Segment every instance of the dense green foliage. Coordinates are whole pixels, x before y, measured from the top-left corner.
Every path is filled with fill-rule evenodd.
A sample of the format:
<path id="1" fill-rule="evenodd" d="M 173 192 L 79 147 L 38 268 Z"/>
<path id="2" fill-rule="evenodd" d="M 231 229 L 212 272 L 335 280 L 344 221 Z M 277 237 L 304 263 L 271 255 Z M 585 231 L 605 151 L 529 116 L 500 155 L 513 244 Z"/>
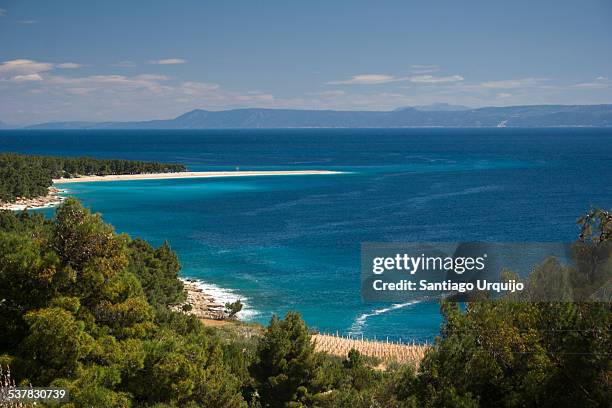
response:
<path id="1" fill-rule="evenodd" d="M 57 209 L 55 220 L 46 220 L 40 215 L 0 212 L 0 356 L 0 364 L 10 365 L 15 379 L 38 385 L 54 385 L 67 387 L 72 391 L 73 405 L 102 407 L 147 406 L 159 403 L 181 406 L 190 404 L 207 407 L 245 407 L 241 392 L 241 375 L 226 361 L 230 347 L 222 345 L 216 337 L 208 334 L 195 318 L 168 311 L 167 305 L 183 299 L 182 284 L 177 278 L 179 267 L 176 257 L 166 244 L 154 250 L 145 242 L 117 234 L 96 215 L 92 215 L 72 198 Z"/>
<path id="2" fill-rule="evenodd" d="M 596 209 L 579 220 L 582 230 L 579 241 L 572 247 L 573 266 L 565 267 L 553 260 L 548 260 L 535 268 L 534 276 L 536 283 L 530 282 L 535 297 L 554 286 L 555 290 L 573 289 L 572 297 L 587 300 L 586 294 L 590 295 L 589 302 L 519 302 L 506 300 L 470 303 L 463 313 L 457 304 L 445 303 L 443 307 L 445 322 L 436 345 L 423 361 L 417 379 L 404 385 L 425 406 L 437 407 L 450 406 L 494 406 L 607 407 L 612 399 L 612 310 L 610 302 L 610 279 L 612 268 L 612 214 Z M 554 279 L 565 281 L 566 285 L 555 285 Z M 542 273 L 553 278 L 542 280 Z M 594 291 L 593 285 L 606 290 Z"/>
<path id="3" fill-rule="evenodd" d="M 289 313 L 282 322 L 275 316 L 271 321 L 264 337 L 259 343 L 258 350 L 258 359 L 251 369 L 254 377 L 257 382 L 257 388 L 261 397 L 264 401 L 273 401 L 272 407 L 283 407 L 285 402 L 296 401 L 303 401 L 308 396 L 309 390 L 317 375 L 314 346 L 310 340 L 310 336 L 299 315 L 295 313 Z"/>
<path id="4" fill-rule="evenodd" d="M 255 356 L 250 366 L 252 378 L 251 406 L 275 407 L 385 407 L 404 406 L 396 400 L 393 386 L 399 374 L 412 372 L 410 368 L 406 368 L 401 371 L 390 370 L 386 373 L 377 371 L 366 365 L 365 360 L 356 350 L 351 350 L 347 359 L 344 360 L 315 352 L 308 330 L 298 313 L 289 312 L 283 321 L 273 316 L 263 336 L 258 342 Z"/>
<path id="5" fill-rule="evenodd" d="M 218 329 L 204 327 L 199 320 L 168 308 L 184 300 L 178 259 L 167 243 L 155 249 L 144 241 L 119 234 L 71 198 L 59 207 L 53 221 L 31 213 L 0 212 L 0 366 L 10 366 L 16 382 L 70 388 L 73 407 L 357 407 L 606 407 L 611 399 L 611 303 L 536 303 L 509 301 L 487 301 L 467 304 L 463 309 L 452 303 L 443 303 L 444 322 L 440 336 L 418 369 L 389 366 L 386 371 L 374 370 L 370 361 L 353 349 L 345 359 L 315 353 L 306 325 L 297 313 L 289 313 L 282 319 L 274 317 L 261 335 L 252 336 L 253 328 L 233 322 Z M 594 212 L 582 220 L 583 233 L 573 252 L 578 264 L 591 264 L 593 274 L 583 268 L 566 271 L 568 281 L 576 281 L 582 273 L 597 278 L 602 264 L 611 266 L 607 251 L 612 220 L 608 212 Z M 558 274 L 559 264 L 549 263 L 539 267 L 546 273 Z"/>
<path id="6" fill-rule="evenodd" d="M 3 153 L 0 156 L 0 201 L 10 202 L 19 197 L 30 198 L 46 195 L 48 190 L 52 183 L 52 179 L 90 175 L 110 175 L 186 171 L 185 165 L 125 160 L 116 160 L 96 159 L 85 157 L 72 158 L 64 157 L 32 156 Z"/>
<path id="7" fill-rule="evenodd" d="M 135 239 L 128 243 L 128 254 L 129 260 L 127 269 L 138 277 L 149 302 L 154 305 L 166 306 L 180 303 L 185 300 L 186 296 L 183 290 L 182 282 L 176 278 L 180 270 L 180 264 L 175 252 L 172 251 L 168 243 L 164 242 L 159 248 L 154 248 L 144 240 L 140 239 Z"/>

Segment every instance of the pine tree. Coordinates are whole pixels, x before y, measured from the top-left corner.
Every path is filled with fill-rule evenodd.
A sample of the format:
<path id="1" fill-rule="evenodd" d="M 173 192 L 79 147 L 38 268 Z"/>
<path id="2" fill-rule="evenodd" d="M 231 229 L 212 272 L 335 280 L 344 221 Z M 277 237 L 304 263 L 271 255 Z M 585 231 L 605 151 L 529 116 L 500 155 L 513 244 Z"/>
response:
<path id="1" fill-rule="evenodd" d="M 258 346 L 257 353 L 257 362 L 250 368 L 257 385 L 262 405 L 269 407 L 282 407 L 291 402 L 305 401 L 310 393 L 314 392 L 311 387 L 317 375 L 318 368 L 316 362 L 314 348 L 307 328 L 298 313 L 288 312 L 284 320 L 279 320 L 277 316 L 273 316 L 265 333 Z"/>

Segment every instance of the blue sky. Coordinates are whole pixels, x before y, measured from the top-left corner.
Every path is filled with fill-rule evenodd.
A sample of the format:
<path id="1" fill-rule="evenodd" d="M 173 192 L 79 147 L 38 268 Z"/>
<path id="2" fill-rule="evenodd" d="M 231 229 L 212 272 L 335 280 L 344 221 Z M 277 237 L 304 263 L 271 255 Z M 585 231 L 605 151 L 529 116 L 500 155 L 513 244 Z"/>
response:
<path id="1" fill-rule="evenodd" d="M 136 120 L 172 117 L 195 108 L 216 110 L 245 107 L 382 110 L 441 102 L 477 107 L 551 103 L 575 104 L 612 103 L 612 0 L 414 1 L 88 1 L 0 0 L 0 121 L 18 124 L 55 120 Z"/>

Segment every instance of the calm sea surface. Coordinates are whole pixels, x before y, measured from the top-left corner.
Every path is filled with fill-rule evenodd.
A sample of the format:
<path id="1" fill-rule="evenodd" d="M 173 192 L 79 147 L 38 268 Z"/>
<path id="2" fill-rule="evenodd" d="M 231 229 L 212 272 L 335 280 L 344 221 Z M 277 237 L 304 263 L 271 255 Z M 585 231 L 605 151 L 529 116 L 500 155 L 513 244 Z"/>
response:
<path id="1" fill-rule="evenodd" d="M 592 205 L 612 208 L 612 129 L 447 129 L 341 130 L 310 129 L 304 130 L 110 131 L 0 131 L 0 150 L 39 154 L 183 162 L 190 170 L 325 169 L 352 172 L 341 175 L 132 181 L 67 185 L 71 193 L 121 231 L 147 239 L 157 245 L 168 239 L 183 264 L 182 276 L 198 278 L 215 285 L 212 289 L 245 299 L 248 307 L 245 318 L 266 323 L 272 313 L 284 314 L 288 310 L 299 310 L 309 324 L 325 331 L 362 333 L 369 337 L 430 339 L 437 333 L 441 320 L 437 303 L 402 305 L 362 303 L 359 290 L 360 243 L 370 241 L 570 241 L 578 235 L 575 220 Z"/>

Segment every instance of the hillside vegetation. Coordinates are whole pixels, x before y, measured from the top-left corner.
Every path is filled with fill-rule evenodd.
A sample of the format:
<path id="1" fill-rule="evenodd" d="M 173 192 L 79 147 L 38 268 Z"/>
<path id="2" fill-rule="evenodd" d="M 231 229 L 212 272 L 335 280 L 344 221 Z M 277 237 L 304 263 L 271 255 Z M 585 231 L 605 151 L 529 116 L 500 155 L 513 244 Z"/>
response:
<path id="1" fill-rule="evenodd" d="M 0 366 L 9 367 L 16 383 L 69 388 L 72 397 L 68 407 L 211 407 L 531 407 L 605 407 L 611 399 L 611 303 L 530 303 L 485 301 L 462 308 L 448 302 L 441 305 L 445 320 L 438 339 L 426 354 L 418 370 L 409 366 L 391 366 L 385 371 L 373 370 L 364 356 L 352 349 L 342 358 L 317 353 L 306 325 L 297 313 L 291 312 L 282 319 L 274 316 L 262 334 L 248 339 L 227 333 L 226 329 L 206 328 L 195 317 L 170 310 L 169 306 L 184 301 L 178 258 L 166 243 L 156 249 L 144 241 L 115 233 L 112 227 L 70 198 L 58 208 L 52 221 L 36 214 L 0 211 Z M 602 243 L 611 240 L 612 216 L 605 212 L 593 212 L 584 222 L 581 258 L 608 256 L 600 251 Z"/>
<path id="2" fill-rule="evenodd" d="M 86 157 L 70 158 L 64 157 L 34 156 L 6 153 L 1 153 L 0 158 L 0 202 L 12 202 L 19 198 L 32 198 L 46 195 L 53 179 L 90 175 L 107 175 L 153 173 L 186 171 L 185 165 L 179 164 L 173 164 L 126 160 L 117 160 L 95 159 Z"/>

